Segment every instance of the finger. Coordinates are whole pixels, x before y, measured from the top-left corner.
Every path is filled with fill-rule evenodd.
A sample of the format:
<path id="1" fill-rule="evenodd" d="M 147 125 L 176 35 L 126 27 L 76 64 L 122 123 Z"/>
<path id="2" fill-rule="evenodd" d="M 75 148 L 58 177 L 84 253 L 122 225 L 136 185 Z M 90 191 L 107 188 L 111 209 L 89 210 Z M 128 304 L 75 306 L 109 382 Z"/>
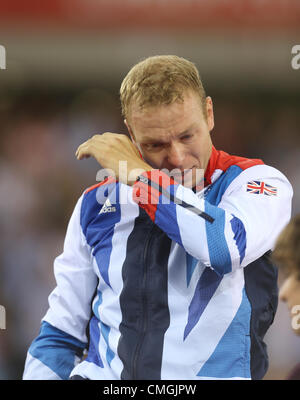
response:
<path id="1" fill-rule="evenodd" d="M 77 158 L 79 154 L 83 151 L 85 151 L 90 148 L 90 138 L 89 140 L 81 144 L 77 149 L 75 153 L 75 155 Z"/>
<path id="2" fill-rule="evenodd" d="M 99 139 L 101 139 L 102 135 L 94 135 L 94 136 L 81 144 L 77 149 L 75 153 L 76 158 L 78 154 L 83 148 L 94 146 L 95 142 L 99 145 Z"/>
<path id="3" fill-rule="evenodd" d="M 76 153 L 76 156 L 78 160 L 80 160 L 84 158 L 87 158 L 93 155 L 93 151 L 91 146 L 89 145 L 81 145 L 78 149 Z"/>
<path id="4" fill-rule="evenodd" d="M 86 143 L 88 142 L 85 142 L 83 143 L 79 146 L 78 147 L 75 153 L 76 158 L 77 157 L 79 153 L 84 146 L 86 146 Z"/>
<path id="5" fill-rule="evenodd" d="M 89 158 L 91 156 L 89 154 L 81 153 L 77 156 L 78 161 L 79 160 L 81 160 L 85 158 Z"/>

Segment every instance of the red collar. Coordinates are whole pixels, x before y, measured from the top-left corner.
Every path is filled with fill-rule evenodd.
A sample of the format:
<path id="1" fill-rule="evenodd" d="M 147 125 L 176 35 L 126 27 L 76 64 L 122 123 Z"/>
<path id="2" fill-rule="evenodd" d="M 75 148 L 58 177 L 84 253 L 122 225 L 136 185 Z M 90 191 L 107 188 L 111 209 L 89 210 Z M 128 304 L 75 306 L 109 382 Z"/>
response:
<path id="1" fill-rule="evenodd" d="M 212 146 L 212 151 L 206 170 L 204 176 L 204 186 L 211 184 L 211 177 L 216 168 L 215 167 L 217 161 L 218 155 L 218 151 L 214 148 L 216 147 Z"/>
<path id="2" fill-rule="evenodd" d="M 217 169 L 225 171 L 232 165 L 236 165 L 243 170 L 255 165 L 262 165 L 265 163 L 259 159 L 249 159 L 242 157 L 231 155 L 225 152 L 220 150 L 216 150 L 216 148 L 212 145 L 212 152 L 205 173 L 204 178 L 205 182 L 205 186 L 211 184 L 211 178 L 215 170 Z"/>

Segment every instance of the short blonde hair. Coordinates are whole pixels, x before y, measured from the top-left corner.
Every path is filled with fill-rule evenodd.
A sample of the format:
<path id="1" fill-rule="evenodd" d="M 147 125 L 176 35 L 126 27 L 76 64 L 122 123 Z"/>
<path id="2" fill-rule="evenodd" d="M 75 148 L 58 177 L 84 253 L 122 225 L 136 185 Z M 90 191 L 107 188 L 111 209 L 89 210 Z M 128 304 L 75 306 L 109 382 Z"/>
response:
<path id="1" fill-rule="evenodd" d="M 161 55 L 146 58 L 133 66 L 124 79 L 120 88 L 120 97 L 123 117 L 128 119 L 131 102 L 136 101 L 140 108 L 152 106 L 165 105 L 171 104 L 177 101 L 183 102 L 183 92 L 190 89 L 199 94 L 204 116 L 206 119 L 206 95 L 197 69 L 195 64 L 181 57 L 173 55 Z"/>
<path id="2" fill-rule="evenodd" d="M 300 213 L 292 218 L 280 234 L 277 239 L 272 257 L 275 262 L 289 274 L 297 273 L 296 274 L 299 280 L 300 278 Z"/>

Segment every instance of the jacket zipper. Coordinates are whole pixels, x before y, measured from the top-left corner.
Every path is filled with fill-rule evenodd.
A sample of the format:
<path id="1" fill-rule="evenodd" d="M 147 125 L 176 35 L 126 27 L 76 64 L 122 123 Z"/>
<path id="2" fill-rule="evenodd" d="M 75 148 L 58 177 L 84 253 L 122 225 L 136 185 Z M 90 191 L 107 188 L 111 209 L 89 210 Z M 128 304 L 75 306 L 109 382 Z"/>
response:
<path id="1" fill-rule="evenodd" d="M 148 235 L 147 240 L 145 244 L 143 255 L 143 262 L 144 266 L 143 271 L 143 276 L 141 289 L 142 291 L 142 328 L 140 336 L 138 341 L 133 359 L 132 374 L 132 379 L 135 380 L 137 379 L 137 366 L 140 353 L 142 345 L 147 329 L 147 317 L 148 319 L 147 310 L 147 296 L 146 291 L 147 277 L 148 261 L 147 259 L 150 242 L 153 235 L 153 230 L 154 232 L 155 225 L 153 225 Z"/>

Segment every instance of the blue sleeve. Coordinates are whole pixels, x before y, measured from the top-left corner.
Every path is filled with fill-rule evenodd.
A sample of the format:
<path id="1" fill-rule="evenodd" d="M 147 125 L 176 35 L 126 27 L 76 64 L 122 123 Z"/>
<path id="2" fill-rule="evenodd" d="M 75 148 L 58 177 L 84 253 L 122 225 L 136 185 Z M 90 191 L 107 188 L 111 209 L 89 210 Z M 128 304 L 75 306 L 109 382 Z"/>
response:
<path id="1" fill-rule="evenodd" d="M 39 334 L 32 343 L 28 351 L 28 352 L 23 379 L 36 379 L 35 372 L 32 371 L 40 370 L 40 377 L 37 379 L 55 379 L 56 376 L 61 379 L 65 380 L 69 378 L 71 372 L 74 367 L 77 359 L 79 361 L 87 344 L 81 342 L 72 336 L 64 332 L 43 320 Z M 55 374 L 51 375 L 51 370 Z M 44 368 L 45 366 L 49 368 Z"/>

